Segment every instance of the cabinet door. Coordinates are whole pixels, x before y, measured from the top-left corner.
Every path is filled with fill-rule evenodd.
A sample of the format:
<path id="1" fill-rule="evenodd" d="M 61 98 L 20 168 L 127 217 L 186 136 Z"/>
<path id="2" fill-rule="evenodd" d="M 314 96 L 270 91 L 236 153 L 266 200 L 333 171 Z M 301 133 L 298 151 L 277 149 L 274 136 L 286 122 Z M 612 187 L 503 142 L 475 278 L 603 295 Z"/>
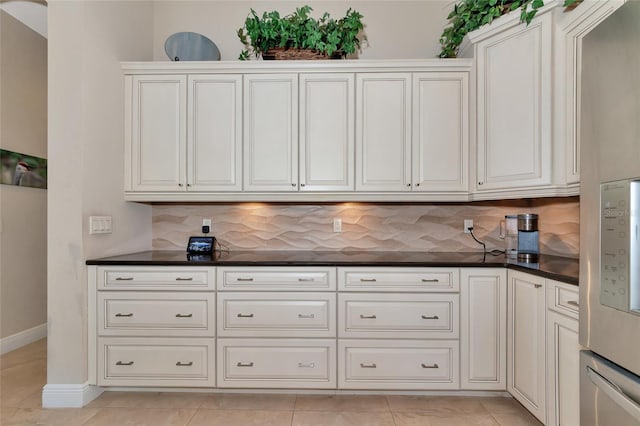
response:
<path id="1" fill-rule="evenodd" d="M 468 191 L 468 152 L 469 148 L 468 137 L 468 73 L 418 73 L 413 75 L 414 96 L 413 101 L 413 175 L 412 182 L 414 191 Z"/>
<path id="2" fill-rule="evenodd" d="M 187 186 L 189 191 L 240 191 L 242 187 L 241 177 L 242 151 L 242 119 L 242 77 L 238 75 L 195 75 L 189 77 L 188 97 L 189 101 L 187 157 L 187 167 L 188 175 Z"/>
<path id="3" fill-rule="evenodd" d="M 499 189 L 517 189 L 551 184 L 551 147 L 552 81 L 551 77 L 552 55 L 552 12 L 540 13 L 529 26 L 523 26 L 518 22 L 510 29 L 480 42 L 477 47 L 477 150 L 478 158 L 477 169 L 478 177 L 476 190 L 480 191 Z"/>
<path id="4" fill-rule="evenodd" d="M 244 191 L 298 191 L 298 80 L 296 74 L 279 74 L 263 75 L 244 75 Z"/>
<path id="5" fill-rule="evenodd" d="M 150 76 L 133 76 L 129 88 L 131 92 L 131 114 L 127 114 L 130 118 L 131 133 L 127 135 L 126 169 L 130 171 L 131 191 L 184 191 L 186 178 L 185 171 L 186 131 L 186 75 L 152 75 Z"/>
<path id="6" fill-rule="evenodd" d="M 508 271 L 508 315 L 507 388 L 508 392 L 541 421 L 545 423 L 545 353 L 545 282 L 544 278 L 515 271 Z"/>
<path id="7" fill-rule="evenodd" d="M 305 191 L 352 191 L 354 187 L 354 147 L 355 143 L 354 126 L 354 74 L 300 74 L 300 81 L 300 190 Z"/>
<path id="8" fill-rule="evenodd" d="M 547 426 L 580 426 L 579 416 L 580 412 L 579 402 L 580 398 L 579 391 L 579 355 L 580 347 L 578 339 L 578 321 L 549 310 L 547 316 L 547 346 L 548 362 L 547 373 L 548 393 Z"/>
<path id="9" fill-rule="evenodd" d="M 411 73 L 365 73 L 356 75 L 356 191 L 411 191 L 411 117 L 410 113 L 411 103 Z"/>
<path id="10" fill-rule="evenodd" d="M 502 268 L 497 269 L 479 268 L 461 268 L 461 291 L 460 295 L 461 307 L 461 388 L 475 390 L 506 390 L 507 314 L 507 283 L 506 270 Z"/>

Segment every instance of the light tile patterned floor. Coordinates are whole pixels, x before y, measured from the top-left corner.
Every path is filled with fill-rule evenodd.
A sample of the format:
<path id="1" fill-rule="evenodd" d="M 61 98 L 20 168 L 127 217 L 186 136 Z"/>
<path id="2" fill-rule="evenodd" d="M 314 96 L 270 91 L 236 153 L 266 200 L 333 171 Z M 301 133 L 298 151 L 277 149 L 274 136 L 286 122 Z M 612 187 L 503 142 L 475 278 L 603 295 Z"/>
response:
<path id="1" fill-rule="evenodd" d="M 276 425 L 317 426 L 424 426 L 498 426 L 541 425 L 536 419 L 510 397 L 463 397 L 373 396 L 277 395 L 135 392 L 106 392 L 86 407 L 79 409 L 41 409 L 41 391 L 46 381 L 46 340 L 41 340 L 0 357 L 0 425 L 40 425 L 73 426 L 77 425 L 134 426 L 174 426 L 272 426 Z"/>

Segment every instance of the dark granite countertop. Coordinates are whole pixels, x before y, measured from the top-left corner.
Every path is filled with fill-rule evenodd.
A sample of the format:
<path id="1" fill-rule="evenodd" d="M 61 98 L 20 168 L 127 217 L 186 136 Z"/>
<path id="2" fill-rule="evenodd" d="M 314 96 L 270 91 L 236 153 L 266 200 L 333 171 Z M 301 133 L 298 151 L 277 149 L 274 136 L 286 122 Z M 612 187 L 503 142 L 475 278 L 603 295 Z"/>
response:
<path id="1" fill-rule="evenodd" d="M 496 256 L 474 252 L 400 252 L 364 251 L 236 251 L 217 253 L 213 256 L 205 256 L 188 258 L 186 253 L 181 251 L 145 251 L 104 258 L 87 260 L 86 265 L 111 265 L 204 266 L 329 266 L 446 267 L 505 267 L 576 285 L 578 285 L 579 267 L 578 259 L 548 255 L 541 255 L 538 263 L 526 263 L 507 258 L 503 255 Z"/>

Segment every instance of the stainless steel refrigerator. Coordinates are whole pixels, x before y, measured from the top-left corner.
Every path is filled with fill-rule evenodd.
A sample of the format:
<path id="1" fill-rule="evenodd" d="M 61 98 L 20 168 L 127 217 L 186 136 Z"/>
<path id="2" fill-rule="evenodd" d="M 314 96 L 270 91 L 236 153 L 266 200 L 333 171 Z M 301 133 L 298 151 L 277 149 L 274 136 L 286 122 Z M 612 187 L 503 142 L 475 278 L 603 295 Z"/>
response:
<path id="1" fill-rule="evenodd" d="M 581 120 L 581 145 L 580 342 L 585 348 L 580 357 L 580 424 L 586 426 L 640 426 L 640 2 L 633 0 L 626 3 L 584 38 L 582 49 Z"/>

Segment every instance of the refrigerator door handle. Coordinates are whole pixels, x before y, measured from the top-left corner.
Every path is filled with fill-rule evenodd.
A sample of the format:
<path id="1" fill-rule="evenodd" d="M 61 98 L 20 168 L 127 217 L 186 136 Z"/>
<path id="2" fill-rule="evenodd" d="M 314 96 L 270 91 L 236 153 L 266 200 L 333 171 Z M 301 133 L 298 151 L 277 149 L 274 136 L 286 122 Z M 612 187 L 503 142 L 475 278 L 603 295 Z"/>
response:
<path id="1" fill-rule="evenodd" d="M 636 420 L 640 421 L 640 405 L 635 401 L 625 394 L 621 388 L 588 366 L 586 368 L 588 376 L 591 382 L 619 406 L 632 416 Z"/>

